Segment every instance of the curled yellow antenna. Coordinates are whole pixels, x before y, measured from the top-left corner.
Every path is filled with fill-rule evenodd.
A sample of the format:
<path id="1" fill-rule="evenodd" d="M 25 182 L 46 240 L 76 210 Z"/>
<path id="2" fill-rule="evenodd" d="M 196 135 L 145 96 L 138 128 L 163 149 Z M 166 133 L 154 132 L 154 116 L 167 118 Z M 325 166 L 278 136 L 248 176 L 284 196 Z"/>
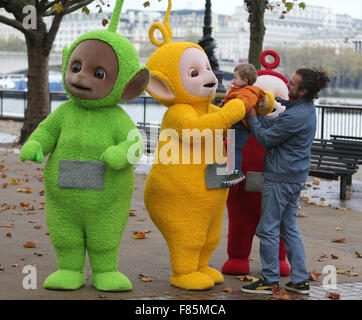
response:
<path id="1" fill-rule="evenodd" d="M 152 24 L 149 30 L 149 36 L 150 40 L 156 47 L 160 47 L 169 42 L 172 40 L 172 31 L 169 24 L 169 18 L 172 5 L 171 0 L 168 0 L 168 7 L 165 16 L 165 20 L 163 25 L 161 22 L 156 22 Z M 157 41 L 154 35 L 154 33 L 157 28 L 160 32 L 161 32 L 163 40 L 162 42 Z"/>

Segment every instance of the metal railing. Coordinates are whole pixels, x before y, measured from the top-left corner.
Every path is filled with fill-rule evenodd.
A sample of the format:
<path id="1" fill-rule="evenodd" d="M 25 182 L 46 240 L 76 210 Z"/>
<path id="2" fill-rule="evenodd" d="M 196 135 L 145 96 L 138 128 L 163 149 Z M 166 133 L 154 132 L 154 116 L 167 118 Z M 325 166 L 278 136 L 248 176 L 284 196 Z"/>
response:
<path id="1" fill-rule="evenodd" d="M 362 106 L 321 105 L 317 105 L 317 125 L 316 138 L 329 139 L 331 135 L 339 135 L 357 137 L 362 137 Z M 122 104 L 122 108 L 126 111 L 135 123 L 145 123 L 160 124 L 163 116 L 167 108 L 161 105 L 150 96 L 143 96 L 126 104 Z M 0 91 L 0 119 L 14 119 L 23 120 L 27 101 L 27 92 L 23 91 Z M 50 92 L 51 112 L 68 99 L 65 93 Z"/>

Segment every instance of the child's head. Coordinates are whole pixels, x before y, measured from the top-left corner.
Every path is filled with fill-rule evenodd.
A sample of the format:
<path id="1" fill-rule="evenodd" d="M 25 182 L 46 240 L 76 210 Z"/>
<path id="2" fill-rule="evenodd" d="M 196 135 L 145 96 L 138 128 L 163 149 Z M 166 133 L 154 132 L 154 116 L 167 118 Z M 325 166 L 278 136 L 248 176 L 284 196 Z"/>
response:
<path id="1" fill-rule="evenodd" d="M 234 81 L 238 86 L 247 85 L 252 85 L 256 82 L 258 74 L 253 64 L 240 64 L 235 67 L 234 72 Z"/>

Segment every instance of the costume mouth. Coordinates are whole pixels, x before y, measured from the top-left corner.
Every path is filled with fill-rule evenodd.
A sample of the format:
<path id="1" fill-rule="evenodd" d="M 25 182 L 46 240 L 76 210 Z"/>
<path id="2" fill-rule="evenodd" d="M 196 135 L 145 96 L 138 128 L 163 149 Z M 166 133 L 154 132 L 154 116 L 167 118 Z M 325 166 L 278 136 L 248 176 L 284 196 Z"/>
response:
<path id="1" fill-rule="evenodd" d="M 206 83 L 208 84 L 203 85 L 204 87 L 211 88 L 215 86 L 217 84 L 212 82 L 210 83 Z"/>
<path id="2" fill-rule="evenodd" d="M 72 83 L 72 87 L 76 89 L 78 90 L 76 91 L 82 91 L 87 92 L 92 91 L 92 89 L 87 87 L 84 87 L 74 83 Z"/>

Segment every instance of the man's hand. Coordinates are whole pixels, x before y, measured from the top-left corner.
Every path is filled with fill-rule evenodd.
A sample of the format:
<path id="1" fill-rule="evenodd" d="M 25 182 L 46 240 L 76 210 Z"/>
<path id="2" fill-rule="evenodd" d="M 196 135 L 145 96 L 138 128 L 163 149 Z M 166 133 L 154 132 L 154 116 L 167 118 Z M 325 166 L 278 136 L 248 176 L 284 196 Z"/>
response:
<path id="1" fill-rule="evenodd" d="M 247 119 L 249 117 L 256 116 L 256 112 L 254 108 L 251 108 L 246 114 Z"/>

